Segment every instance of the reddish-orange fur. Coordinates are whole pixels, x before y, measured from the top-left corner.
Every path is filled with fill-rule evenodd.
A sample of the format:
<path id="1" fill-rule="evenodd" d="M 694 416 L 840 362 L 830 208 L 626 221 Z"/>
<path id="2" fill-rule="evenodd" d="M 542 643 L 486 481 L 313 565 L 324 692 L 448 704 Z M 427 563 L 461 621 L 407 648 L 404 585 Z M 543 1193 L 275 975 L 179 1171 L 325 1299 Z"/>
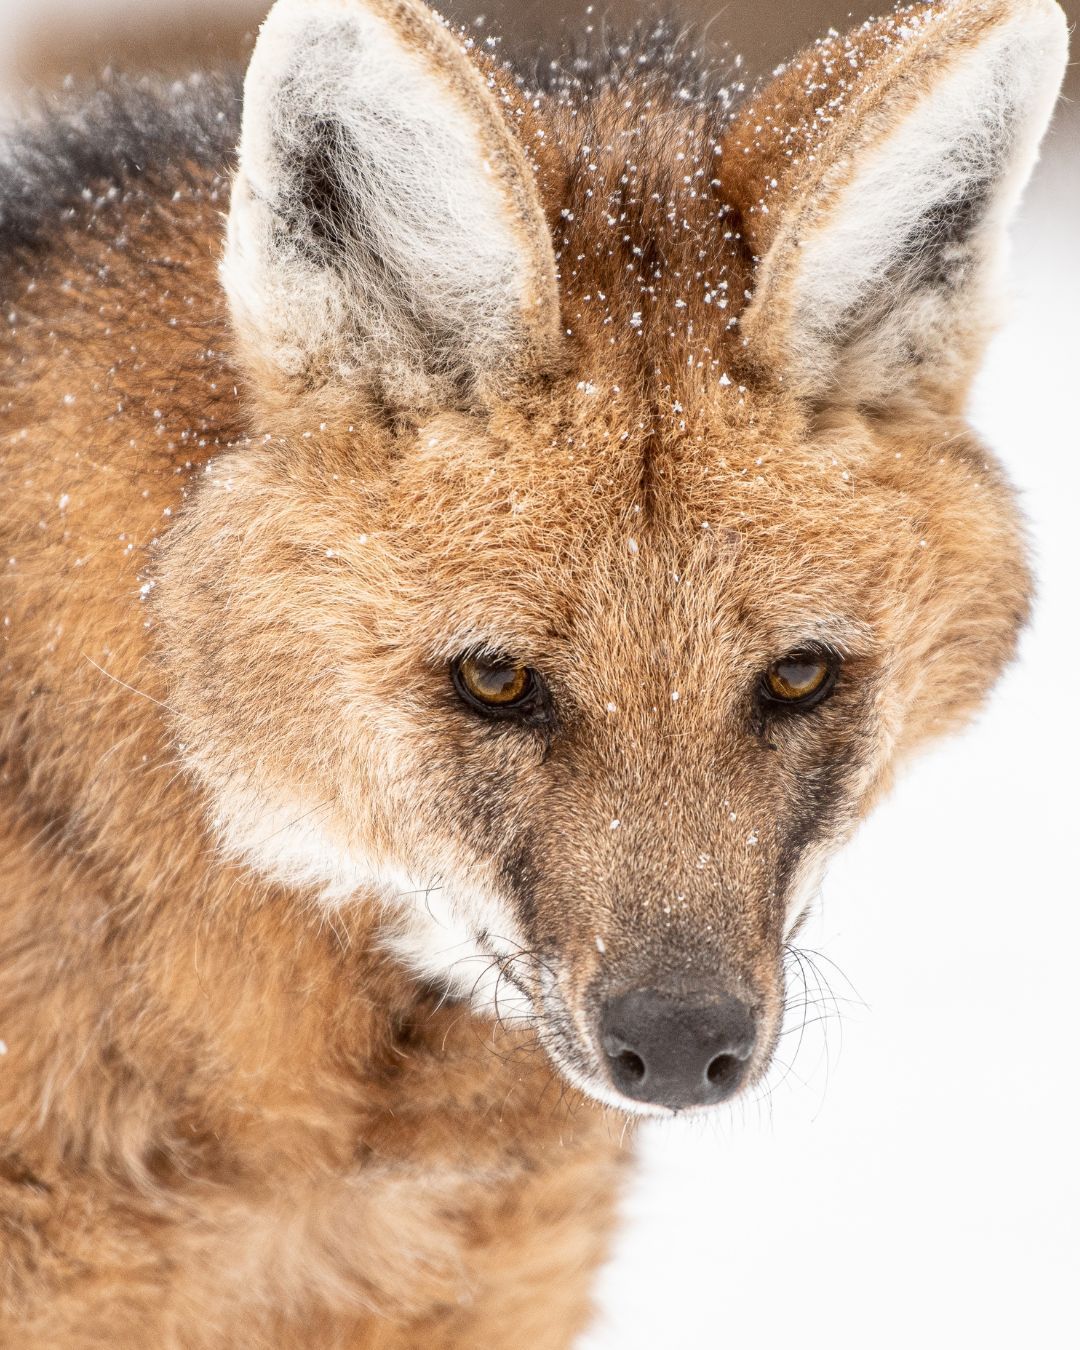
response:
<path id="1" fill-rule="evenodd" d="M 300 783 L 312 804 L 352 773 L 367 744 L 344 726 L 348 699 L 380 700 L 408 723 L 412 698 L 444 738 L 438 752 L 409 724 L 396 751 L 429 775 L 399 807 L 425 829 L 468 766 L 479 797 L 508 782 L 507 837 L 529 819 L 544 935 L 575 959 L 568 986 L 580 994 L 601 965 L 593 934 L 605 930 L 608 959 L 677 969 L 705 931 L 722 933 L 730 965 L 776 1023 L 781 1005 L 772 878 L 782 846 L 765 828 L 748 851 L 745 822 L 767 821 L 775 799 L 798 792 L 799 770 L 726 732 L 739 683 L 813 612 L 857 615 L 850 664 L 902 754 L 957 723 L 977 705 L 1013 649 L 1029 586 L 1010 490 L 960 417 L 964 387 L 895 418 L 886 409 L 798 403 L 733 324 L 753 286 L 759 181 L 773 169 L 742 118 L 724 148 L 752 149 L 720 186 L 683 191 L 685 160 L 709 154 L 717 129 L 705 109 L 668 103 L 660 82 L 598 95 L 587 116 L 595 153 L 583 168 L 581 123 L 554 99 L 510 120 L 527 147 L 545 129 L 538 179 L 559 259 L 564 351 L 476 408 L 435 409 L 412 421 L 356 389 L 252 383 L 234 348 L 217 274 L 225 184 L 195 166 L 174 197 L 170 170 L 56 229 L 47 254 L 23 257 L 6 281 L 0 493 L 0 1038 L 0 1345 L 67 1350 L 109 1346 L 387 1349 L 567 1346 L 587 1318 L 589 1283 L 610 1235 L 624 1124 L 560 1081 L 530 1033 L 507 1030 L 425 985 L 387 951 L 388 910 L 374 897 L 326 910 L 311 890 L 277 887 L 217 850 L 206 796 L 185 768 L 188 735 L 214 743 L 228 760 Z M 482 624 L 506 634 L 587 702 L 617 704 L 625 739 L 583 729 L 573 761 L 481 737 L 446 697 L 445 644 Z M 626 169 L 617 131 L 638 124 L 641 170 L 657 188 L 628 227 L 646 250 L 637 273 L 607 248 L 606 195 Z M 865 776 L 854 821 L 886 785 L 894 758 L 861 761 L 860 737 L 838 721 L 834 751 Z M 625 875 L 648 897 L 685 887 L 691 902 L 668 917 L 620 898 Z M 360 792 L 342 795 L 332 827 L 373 831 Z M 726 280 L 727 306 L 702 302 L 701 258 Z M 803 93 L 793 80 L 778 115 L 794 119 Z M 675 229 L 666 215 L 671 196 L 695 228 Z M 230 494 L 203 487 L 208 462 Z"/>

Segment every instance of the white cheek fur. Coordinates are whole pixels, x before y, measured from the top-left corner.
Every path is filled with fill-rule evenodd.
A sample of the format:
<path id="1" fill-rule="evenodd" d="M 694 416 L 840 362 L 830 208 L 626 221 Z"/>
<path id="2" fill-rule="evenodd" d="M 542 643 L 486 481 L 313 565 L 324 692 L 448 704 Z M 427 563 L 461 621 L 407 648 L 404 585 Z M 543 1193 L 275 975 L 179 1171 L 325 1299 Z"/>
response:
<path id="1" fill-rule="evenodd" d="M 325 807 L 300 800 L 275 799 L 236 788 L 217 794 L 217 808 L 212 823 L 223 851 L 279 884 L 314 889 L 329 910 L 375 897 L 386 906 L 391 917 L 385 940 L 387 948 L 419 977 L 444 985 L 453 996 L 468 998 L 475 1009 L 497 1015 L 505 1024 L 531 1018 L 531 1005 L 502 975 L 499 964 L 523 951 L 524 940 L 511 907 L 492 892 L 467 879 L 454 879 L 455 867 L 446 861 L 416 874 L 393 860 L 381 858 L 335 837 L 327 823 Z"/>
<path id="2" fill-rule="evenodd" d="M 216 793 L 216 809 L 211 822 L 224 852 L 285 887 L 315 888 L 329 908 L 344 902 L 364 887 L 382 887 L 378 879 L 382 871 L 371 858 L 333 838 L 326 824 L 327 804 L 274 796 L 234 787 Z"/>

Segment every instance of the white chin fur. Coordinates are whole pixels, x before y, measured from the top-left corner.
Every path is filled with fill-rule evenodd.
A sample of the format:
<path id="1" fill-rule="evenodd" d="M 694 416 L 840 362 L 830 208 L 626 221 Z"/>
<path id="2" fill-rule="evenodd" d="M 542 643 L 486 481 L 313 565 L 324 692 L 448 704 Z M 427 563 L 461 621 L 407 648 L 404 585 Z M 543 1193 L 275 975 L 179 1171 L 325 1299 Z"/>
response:
<path id="1" fill-rule="evenodd" d="M 827 858 L 811 854 L 803 864 L 789 894 L 784 929 L 784 940 L 790 937 L 819 895 L 826 868 Z"/>
<path id="2" fill-rule="evenodd" d="M 525 948 L 512 908 L 489 892 L 469 884 L 451 883 L 444 868 L 434 867 L 424 875 L 413 875 L 403 866 L 350 847 L 334 836 L 327 819 L 329 810 L 327 803 L 273 802 L 263 795 L 232 791 L 220 799 L 213 823 L 224 852 L 275 882 L 293 888 L 314 889 L 325 908 L 334 909 L 375 896 L 393 916 L 387 930 L 386 947 L 414 973 L 433 984 L 443 984 L 451 995 L 468 999 L 476 1010 L 491 1014 L 510 1026 L 533 1021 L 530 1001 L 505 978 L 502 967 Z"/>
<path id="3" fill-rule="evenodd" d="M 475 1011 L 493 1016 L 506 1028 L 533 1026 L 536 1018 L 530 998 L 507 977 L 515 956 L 524 949 L 507 906 L 470 888 L 455 888 L 452 894 L 446 887 L 421 888 L 388 932 L 384 945 L 409 969 L 426 980 L 445 987 L 450 995 L 467 1000 Z"/>
<path id="4" fill-rule="evenodd" d="M 623 1114 L 657 1118 L 672 1118 L 676 1113 L 670 1108 L 656 1104 L 632 1099 L 624 1096 L 600 1079 L 585 1074 L 560 1056 L 556 1049 L 545 1045 L 548 1055 L 564 1078 L 587 1096 L 603 1105 L 617 1109 Z"/>

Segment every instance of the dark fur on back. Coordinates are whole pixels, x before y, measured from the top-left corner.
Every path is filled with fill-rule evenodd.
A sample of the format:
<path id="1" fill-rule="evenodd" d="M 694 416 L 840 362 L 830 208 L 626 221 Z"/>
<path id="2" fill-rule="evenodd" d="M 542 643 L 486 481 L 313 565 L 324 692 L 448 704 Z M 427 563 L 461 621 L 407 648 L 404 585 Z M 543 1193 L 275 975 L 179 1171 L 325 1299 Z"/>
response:
<path id="1" fill-rule="evenodd" d="M 238 70 L 171 82 L 148 78 L 111 77 L 95 89 L 80 89 L 43 103 L 35 115 L 10 130 L 0 143 L 0 259 L 42 247 L 57 228 L 102 193 L 142 179 L 167 178 L 179 187 L 187 166 L 222 168 L 235 148 L 239 133 L 242 73 Z"/>
<path id="2" fill-rule="evenodd" d="M 111 75 L 97 86 L 81 87 L 41 101 L 33 115 L 0 133 L 0 268 L 15 255 L 45 247 L 62 224 L 74 219 L 100 196 L 142 181 L 166 181 L 174 188 L 184 185 L 186 170 L 196 167 L 225 173 L 239 138 L 243 71 L 236 69 L 191 75 L 182 81 Z M 735 63 L 709 52 L 696 30 L 663 17 L 641 22 L 629 32 L 601 32 L 556 57 L 545 51 L 514 50 L 512 62 L 522 86 L 567 104 L 584 105 L 606 88 L 642 89 L 643 84 L 675 104 L 711 105 L 719 128 L 746 90 Z"/>

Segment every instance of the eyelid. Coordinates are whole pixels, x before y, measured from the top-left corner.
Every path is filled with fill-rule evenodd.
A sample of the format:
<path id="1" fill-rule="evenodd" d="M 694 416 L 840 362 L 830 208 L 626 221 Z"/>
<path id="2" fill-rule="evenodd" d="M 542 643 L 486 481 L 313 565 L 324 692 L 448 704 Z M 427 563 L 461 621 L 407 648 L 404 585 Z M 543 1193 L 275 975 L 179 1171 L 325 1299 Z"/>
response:
<path id="1" fill-rule="evenodd" d="M 850 656 L 850 649 L 844 644 L 817 637 L 809 637 L 802 640 L 797 639 L 788 644 L 773 649 L 780 653 L 772 658 L 771 664 L 781 661 L 786 661 L 801 657 L 808 657 L 842 663 Z"/>

